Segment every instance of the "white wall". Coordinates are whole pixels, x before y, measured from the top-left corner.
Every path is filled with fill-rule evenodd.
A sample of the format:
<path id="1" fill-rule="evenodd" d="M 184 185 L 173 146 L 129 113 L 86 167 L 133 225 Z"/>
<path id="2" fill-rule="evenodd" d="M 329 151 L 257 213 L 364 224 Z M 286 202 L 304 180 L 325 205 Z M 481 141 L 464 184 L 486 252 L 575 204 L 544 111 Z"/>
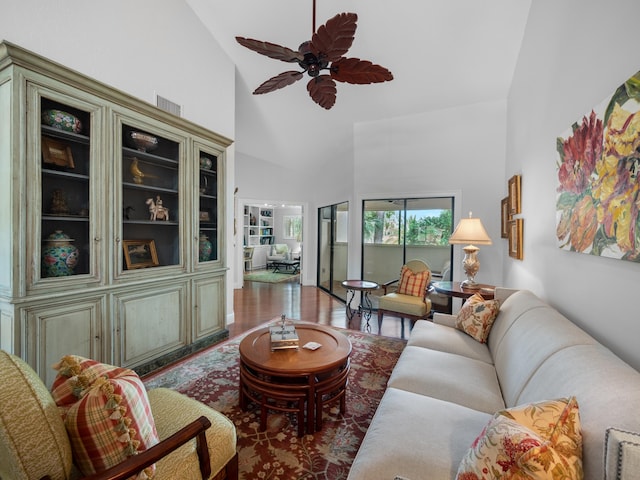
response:
<path id="1" fill-rule="evenodd" d="M 635 308 L 640 282 L 640 264 L 563 251 L 557 248 L 555 236 L 556 160 L 556 138 L 609 95 L 630 76 L 640 69 L 640 54 L 637 37 L 640 3 L 636 0 L 613 0 L 606 2 L 585 2 L 581 0 L 535 0 L 532 5 L 522 48 L 508 101 L 508 130 L 506 179 L 516 173 L 522 173 L 524 233 L 524 261 L 515 261 L 505 256 L 505 284 L 513 287 L 528 288 L 544 298 L 638 369 L 640 365 L 640 352 L 637 347 L 640 336 L 640 322 Z"/>
<path id="2" fill-rule="evenodd" d="M 154 105 L 156 93 L 183 106 L 184 117 L 209 129 L 233 139 L 235 132 L 235 67 L 184 0 L 113 0 L 106 2 L 79 0 L 52 1 L 22 0 L 2 2 L 0 18 L 0 35 L 5 40 L 32 51 L 148 102 Z M 233 206 L 234 164 L 234 145 L 227 153 L 227 179 L 226 190 L 227 204 Z M 227 321 L 232 321 L 233 303 L 233 290 L 229 288 L 227 294 Z M 230 206 L 227 217 L 227 231 L 233 232 L 233 214 Z M 227 248 L 227 265 L 232 265 L 233 249 Z"/>
<path id="3" fill-rule="evenodd" d="M 497 101 L 465 106 L 376 122 L 358 124 L 355 129 L 354 204 L 350 212 L 351 218 L 361 219 L 362 198 L 415 197 L 432 195 L 455 196 L 454 221 L 471 211 L 474 217 L 480 217 L 494 245 L 481 247 L 479 254 L 481 265 L 477 281 L 501 286 L 504 242 L 500 237 L 500 201 L 506 194 L 506 186 L 503 181 L 505 165 L 506 117 L 506 101 Z M 358 222 L 353 222 L 350 243 L 350 276 L 360 275 L 360 243 L 361 231 Z M 461 263 L 464 254 L 459 245 L 454 250 L 453 279 L 463 278 Z"/>

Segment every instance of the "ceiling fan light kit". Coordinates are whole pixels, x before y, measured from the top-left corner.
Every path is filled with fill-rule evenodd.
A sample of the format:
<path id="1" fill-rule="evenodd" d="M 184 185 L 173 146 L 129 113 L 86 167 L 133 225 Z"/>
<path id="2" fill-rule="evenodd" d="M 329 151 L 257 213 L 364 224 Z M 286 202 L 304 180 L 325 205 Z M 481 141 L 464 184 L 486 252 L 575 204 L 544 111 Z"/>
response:
<path id="1" fill-rule="evenodd" d="M 353 44 L 357 23 L 357 15 L 353 13 L 340 13 L 314 31 L 310 41 L 303 42 L 296 51 L 273 43 L 241 37 L 236 37 L 237 42 L 244 47 L 271 58 L 290 63 L 297 63 L 303 71 L 292 70 L 286 71 L 263 82 L 253 93 L 257 95 L 271 92 L 292 84 L 301 79 L 306 72 L 311 78 L 307 85 L 307 90 L 314 102 L 326 109 L 332 108 L 335 103 L 337 91 L 336 81 L 354 84 L 365 84 L 385 82 L 393 79 L 392 73 L 386 68 L 366 60 L 343 57 Z M 315 30 L 315 0 L 314 2 L 314 30 Z"/>

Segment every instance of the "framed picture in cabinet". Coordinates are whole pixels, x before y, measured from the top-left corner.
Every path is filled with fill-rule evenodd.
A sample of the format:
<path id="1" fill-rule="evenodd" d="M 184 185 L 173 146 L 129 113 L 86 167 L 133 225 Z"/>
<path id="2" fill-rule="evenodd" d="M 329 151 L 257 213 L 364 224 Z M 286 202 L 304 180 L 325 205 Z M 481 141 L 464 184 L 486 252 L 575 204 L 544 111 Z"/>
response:
<path id="1" fill-rule="evenodd" d="M 75 168 L 75 166 L 70 146 L 60 141 L 46 137 L 42 137 L 41 145 L 42 154 L 44 163 L 71 169 Z"/>
<path id="2" fill-rule="evenodd" d="M 519 260 L 523 260 L 523 219 L 516 219 L 509 222 L 510 231 L 509 232 L 509 254 L 511 257 Z"/>
<path id="3" fill-rule="evenodd" d="M 134 269 L 158 266 L 159 265 L 156 248 L 154 240 L 147 239 L 143 240 L 124 240 L 123 245 L 125 261 L 127 270 Z"/>
<path id="4" fill-rule="evenodd" d="M 211 220 L 211 210 L 207 209 L 204 209 L 199 211 L 199 220 L 202 222 L 210 222 Z"/>

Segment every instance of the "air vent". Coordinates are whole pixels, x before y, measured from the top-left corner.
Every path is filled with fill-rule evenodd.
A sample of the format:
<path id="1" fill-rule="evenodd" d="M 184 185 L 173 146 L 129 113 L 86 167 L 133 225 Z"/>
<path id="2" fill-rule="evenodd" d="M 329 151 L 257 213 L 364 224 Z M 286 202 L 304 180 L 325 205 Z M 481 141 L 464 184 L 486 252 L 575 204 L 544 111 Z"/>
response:
<path id="1" fill-rule="evenodd" d="M 159 95 L 156 95 L 156 105 L 161 109 L 173 114 L 177 116 L 181 116 L 181 112 L 182 108 L 179 104 L 173 102 Z"/>

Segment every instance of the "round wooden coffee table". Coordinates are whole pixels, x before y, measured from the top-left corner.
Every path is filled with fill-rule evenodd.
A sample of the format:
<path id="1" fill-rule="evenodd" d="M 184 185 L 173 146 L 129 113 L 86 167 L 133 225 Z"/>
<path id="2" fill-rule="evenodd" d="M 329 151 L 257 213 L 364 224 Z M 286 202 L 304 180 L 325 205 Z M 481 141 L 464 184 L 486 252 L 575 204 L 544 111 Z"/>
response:
<path id="1" fill-rule="evenodd" d="M 345 380 L 335 389 L 346 388 L 347 376 L 344 369 L 349 369 L 349 358 L 352 347 L 348 338 L 335 330 L 321 325 L 294 322 L 299 341 L 299 348 L 293 349 L 271 350 L 270 328 L 266 327 L 248 334 L 239 344 L 241 374 L 239 387 L 241 408 L 246 409 L 247 404 L 246 389 L 259 388 L 262 400 L 262 415 L 266 418 L 265 407 L 269 406 L 270 395 L 275 399 L 293 397 L 302 390 L 306 398 L 307 430 L 310 434 L 316 431 L 315 421 L 316 415 L 316 390 L 323 385 L 330 384 L 332 379 L 339 376 Z M 321 343 L 320 349 L 312 350 L 302 347 L 309 342 Z"/>

